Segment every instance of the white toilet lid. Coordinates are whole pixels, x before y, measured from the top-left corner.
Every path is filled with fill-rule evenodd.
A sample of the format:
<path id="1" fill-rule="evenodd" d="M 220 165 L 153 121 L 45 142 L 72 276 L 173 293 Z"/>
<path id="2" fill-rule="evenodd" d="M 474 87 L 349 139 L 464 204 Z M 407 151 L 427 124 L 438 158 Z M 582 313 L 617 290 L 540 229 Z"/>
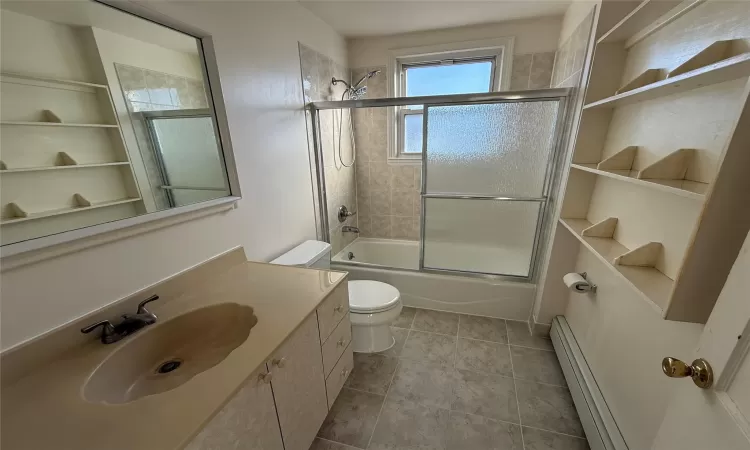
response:
<path id="1" fill-rule="evenodd" d="M 371 313 L 384 311 L 392 308 L 400 299 L 400 292 L 394 287 L 388 284 L 376 281 L 367 280 L 348 281 L 350 311 L 362 313 Z"/>

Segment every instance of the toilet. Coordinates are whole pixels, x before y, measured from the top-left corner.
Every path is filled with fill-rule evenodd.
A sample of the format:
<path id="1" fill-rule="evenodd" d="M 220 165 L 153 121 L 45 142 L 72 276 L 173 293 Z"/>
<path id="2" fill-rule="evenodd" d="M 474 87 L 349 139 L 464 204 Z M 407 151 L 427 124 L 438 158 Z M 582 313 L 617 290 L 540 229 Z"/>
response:
<path id="1" fill-rule="evenodd" d="M 350 320 L 352 327 L 352 348 L 354 352 L 363 353 L 381 352 L 390 349 L 395 344 L 395 340 L 391 333 L 390 326 L 399 316 L 403 307 L 398 289 L 388 284 L 370 280 L 356 280 L 348 282 L 350 313 Z M 331 246 L 327 243 L 319 241 L 310 240 L 303 243 L 272 261 L 272 264 L 295 266 L 328 270 L 330 266 Z"/>

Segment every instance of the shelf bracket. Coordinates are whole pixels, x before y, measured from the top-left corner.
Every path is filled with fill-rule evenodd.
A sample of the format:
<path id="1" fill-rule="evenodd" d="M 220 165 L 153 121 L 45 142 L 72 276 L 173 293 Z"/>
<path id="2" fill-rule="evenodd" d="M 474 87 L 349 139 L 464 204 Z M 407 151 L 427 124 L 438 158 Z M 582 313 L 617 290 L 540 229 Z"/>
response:
<path id="1" fill-rule="evenodd" d="M 658 68 L 660 69 L 648 69 L 620 88 L 616 91 L 616 95 L 636 89 L 652 84 L 667 78 L 667 73 L 665 69 Z"/>
<path id="2" fill-rule="evenodd" d="M 73 158 L 66 152 L 58 152 L 56 161 L 54 166 L 71 166 L 78 165 L 78 162 Z"/>
<path id="3" fill-rule="evenodd" d="M 631 170 L 633 165 L 638 148 L 638 146 L 628 146 L 622 150 L 607 158 L 606 158 L 596 165 L 598 170 Z"/>
<path id="4" fill-rule="evenodd" d="M 716 41 L 671 71 L 667 76 L 668 79 L 694 70 L 699 69 L 743 53 L 750 52 L 750 39 L 734 39 L 728 40 Z"/>
<path id="5" fill-rule="evenodd" d="M 591 237 L 609 238 L 613 238 L 614 232 L 616 228 L 618 222 L 618 218 L 613 217 L 609 217 L 592 225 L 589 227 L 582 230 L 582 236 Z"/>
<path id="6" fill-rule="evenodd" d="M 62 119 L 56 114 L 52 111 L 47 109 L 42 110 L 43 122 L 52 123 L 63 123 Z"/>
<path id="7" fill-rule="evenodd" d="M 695 151 L 694 149 L 679 149 L 646 167 L 638 173 L 637 179 L 651 179 L 680 180 L 685 179 L 689 165 L 691 161 Z"/>
<path id="8" fill-rule="evenodd" d="M 79 193 L 75 193 L 74 196 L 74 206 L 77 207 L 89 207 L 91 206 L 91 202 Z"/>
<path id="9" fill-rule="evenodd" d="M 15 202 L 10 202 L 7 206 L 10 218 L 24 218 L 28 217 L 28 213 Z"/>
<path id="10" fill-rule="evenodd" d="M 659 242 L 650 242 L 625 253 L 617 257 L 613 261 L 614 265 L 646 267 L 655 267 L 658 258 L 664 246 Z"/>

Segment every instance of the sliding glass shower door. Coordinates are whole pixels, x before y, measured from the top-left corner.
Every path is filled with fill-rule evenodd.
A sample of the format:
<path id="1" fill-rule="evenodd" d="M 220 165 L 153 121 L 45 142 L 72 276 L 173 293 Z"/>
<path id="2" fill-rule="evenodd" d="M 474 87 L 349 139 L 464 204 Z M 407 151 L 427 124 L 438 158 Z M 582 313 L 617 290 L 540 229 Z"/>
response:
<path id="1" fill-rule="evenodd" d="M 549 180 L 560 137 L 566 97 L 551 97 L 479 103 L 428 105 L 424 107 L 423 151 L 422 212 L 420 269 L 530 278 L 539 240 L 542 222 L 547 204 Z"/>

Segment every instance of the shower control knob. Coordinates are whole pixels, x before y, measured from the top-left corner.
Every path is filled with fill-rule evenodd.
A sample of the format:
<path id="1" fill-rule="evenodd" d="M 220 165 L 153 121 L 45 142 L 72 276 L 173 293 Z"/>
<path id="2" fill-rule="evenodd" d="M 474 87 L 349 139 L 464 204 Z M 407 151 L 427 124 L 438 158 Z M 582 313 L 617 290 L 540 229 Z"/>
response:
<path id="1" fill-rule="evenodd" d="M 347 218 L 356 215 L 356 211 L 354 212 L 350 212 L 346 206 L 344 205 L 343 205 L 339 207 L 337 217 L 339 222 L 341 223 L 345 222 Z"/>

